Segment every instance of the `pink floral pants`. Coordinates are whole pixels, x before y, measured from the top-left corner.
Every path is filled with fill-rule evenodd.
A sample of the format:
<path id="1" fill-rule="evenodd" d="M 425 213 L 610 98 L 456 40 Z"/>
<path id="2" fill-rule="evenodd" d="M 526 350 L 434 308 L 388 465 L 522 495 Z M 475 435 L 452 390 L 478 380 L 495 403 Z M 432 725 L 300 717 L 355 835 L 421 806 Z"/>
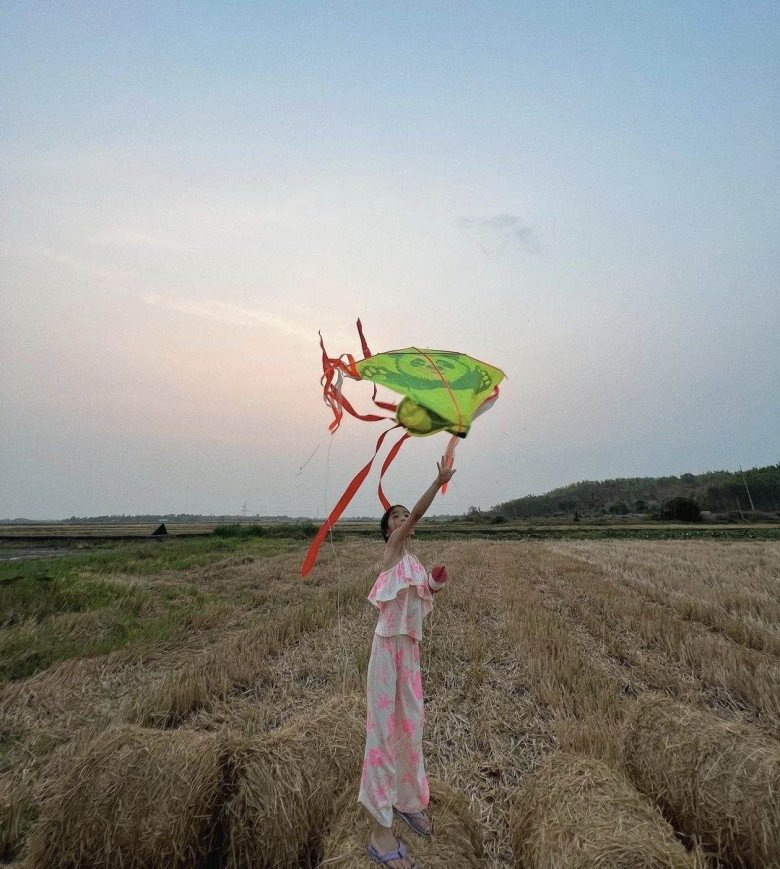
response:
<path id="1" fill-rule="evenodd" d="M 424 719 L 419 642 L 406 635 L 383 637 L 375 634 L 367 674 L 367 733 L 359 800 L 379 823 L 386 827 L 392 826 L 393 806 L 404 812 L 419 812 L 429 803 L 429 788 L 422 755 L 422 734 Z"/>

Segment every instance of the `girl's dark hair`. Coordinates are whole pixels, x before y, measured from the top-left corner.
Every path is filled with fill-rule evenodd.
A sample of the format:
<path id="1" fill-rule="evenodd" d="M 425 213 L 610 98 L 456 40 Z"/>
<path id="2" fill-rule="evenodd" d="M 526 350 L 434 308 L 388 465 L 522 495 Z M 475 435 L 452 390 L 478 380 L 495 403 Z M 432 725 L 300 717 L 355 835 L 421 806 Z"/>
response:
<path id="1" fill-rule="evenodd" d="M 405 509 L 404 505 L 396 504 L 388 508 L 382 517 L 380 522 L 381 530 L 384 540 L 387 541 L 389 536 L 388 532 L 388 528 L 390 516 L 393 510 L 399 507 Z"/>

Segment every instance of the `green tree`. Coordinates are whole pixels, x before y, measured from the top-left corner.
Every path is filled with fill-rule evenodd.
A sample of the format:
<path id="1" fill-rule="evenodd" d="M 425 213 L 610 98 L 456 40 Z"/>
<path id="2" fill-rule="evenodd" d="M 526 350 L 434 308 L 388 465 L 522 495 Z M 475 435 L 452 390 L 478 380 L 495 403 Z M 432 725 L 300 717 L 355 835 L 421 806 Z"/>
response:
<path id="1" fill-rule="evenodd" d="M 661 518 L 689 522 L 697 522 L 701 521 L 701 509 L 698 503 L 694 499 L 680 496 L 664 501 L 661 510 Z"/>

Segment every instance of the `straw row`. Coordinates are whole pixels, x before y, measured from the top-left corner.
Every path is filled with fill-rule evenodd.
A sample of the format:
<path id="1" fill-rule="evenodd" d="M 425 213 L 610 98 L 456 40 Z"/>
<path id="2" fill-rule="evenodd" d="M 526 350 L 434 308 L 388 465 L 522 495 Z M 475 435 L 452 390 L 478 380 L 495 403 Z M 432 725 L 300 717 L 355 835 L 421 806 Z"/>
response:
<path id="1" fill-rule="evenodd" d="M 214 817 L 224 779 L 223 765 L 224 747 L 214 736 L 192 733 L 169 734 L 124 726 L 104 731 L 78 755 L 59 781 L 52 783 L 52 793 L 30 835 L 26 862 L 30 869 L 121 866 L 127 869 L 165 865 L 177 868 L 201 866 L 214 839 Z"/>
<path id="2" fill-rule="evenodd" d="M 344 695 L 328 702 L 315 714 L 302 713 L 288 724 L 262 737 L 248 740 L 238 747 L 232 759 L 237 771 L 234 790 L 225 807 L 226 840 L 224 865 L 230 869 L 244 869 L 248 867 L 297 867 L 318 845 L 323 830 L 334 813 L 335 803 L 345 784 L 358 776 L 363 756 L 365 707 L 360 695 Z"/>
<path id="3" fill-rule="evenodd" d="M 512 860 L 508 826 L 510 798 L 523 777 L 554 746 L 546 707 L 532 690 L 524 667 L 513 653 L 501 619 L 503 578 L 513 555 L 503 544 L 481 541 L 452 544 L 452 550 L 435 553 L 446 562 L 453 578 L 446 591 L 440 593 L 422 645 L 423 670 L 426 695 L 426 763 L 431 774 L 452 784 L 468 796 L 470 810 L 478 820 L 483 836 L 486 859 L 490 866 L 507 866 Z M 428 867 L 415 839 L 412 852 Z"/>
<path id="4" fill-rule="evenodd" d="M 703 623 L 723 626 L 741 621 L 744 630 L 771 635 L 776 639 L 780 623 L 780 604 L 772 578 L 780 573 L 780 560 L 770 547 L 750 543 L 680 542 L 614 541 L 607 547 L 588 541 L 568 541 L 555 544 L 555 551 L 582 559 L 603 572 L 621 581 L 634 577 L 646 587 L 675 600 L 679 597 L 684 604 L 693 608 L 691 616 Z"/>
<path id="5" fill-rule="evenodd" d="M 55 784 L 28 842 L 27 869 L 56 866 L 65 869 L 152 869 L 163 865 L 172 869 L 196 869 L 211 859 L 227 869 L 262 867 L 285 869 L 313 863 L 321 850 L 324 861 L 349 838 L 354 853 L 364 859 L 369 816 L 357 802 L 357 779 L 362 758 L 364 705 L 360 695 L 336 696 L 313 714 L 302 714 L 288 724 L 261 737 L 242 739 L 228 733 L 206 734 L 186 730 L 164 731 L 122 725 L 105 731 L 89 743 Z M 462 796 L 443 783 L 432 783 L 431 817 L 436 828 L 436 841 L 425 850 L 427 866 L 481 866 L 481 837 Z M 345 782 L 354 783 L 345 793 Z"/>
<path id="6" fill-rule="evenodd" d="M 619 668 L 624 690 L 632 695 L 639 691 L 650 689 L 663 690 L 679 696 L 688 696 L 702 692 L 701 683 L 677 661 L 672 661 L 660 650 L 648 648 L 625 626 L 609 618 L 602 601 L 583 594 L 587 587 L 586 577 L 593 568 L 585 562 L 557 556 L 551 564 L 541 555 L 536 559 L 530 561 L 527 580 L 535 595 L 543 601 L 543 605 L 555 613 L 555 618 L 571 632 L 579 632 L 582 641 L 598 648 L 602 657 L 608 657 L 615 668 Z"/>
<path id="7" fill-rule="evenodd" d="M 540 767 L 528 775 L 514 797 L 510 826 L 516 865 L 524 868 L 609 866 L 618 869 L 638 867 L 680 869 L 704 866 L 702 855 L 688 854 L 657 810 L 620 771 L 622 755 L 621 730 L 627 703 L 620 695 L 619 684 L 612 672 L 596 664 L 589 637 L 551 609 L 556 603 L 529 579 L 538 566 L 531 550 L 510 582 L 504 584 L 506 623 L 517 654 L 531 672 L 533 681 L 557 717 L 556 729 L 562 742 L 579 753 L 570 750 L 550 754 Z"/>
<path id="8" fill-rule="evenodd" d="M 628 568 L 659 582 L 669 579 L 678 583 L 688 577 L 709 596 L 718 591 L 738 591 L 744 595 L 753 593 L 759 597 L 772 596 L 773 578 L 780 569 L 780 552 L 773 543 L 759 543 L 750 541 L 682 540 L 612 540 L 607 543 L 590 540 L 560 541 L 566 551 L 577 553 L 602 566 L 619 569 Z"/>
<path id="9" fill-rule="evenodd" d="M 684 620 L 697 623 L 747 648 L 780 656 L 780 634 L 774 626 L 766 622 L 757 620 L 752 614 L 744 615 L 732 612 L 724 607 L 724 603 L 717 600 L 694 597 L 690 588 L 684 593 L 679 590 L 655 585 L 637 577 L 623 573 L 616 578 L 622 587 L 662 607 L 672 609 L 676 616 Z"/>
<path id="10" fill-rule="evenodd" d="M 675 836 L 672 828 L 626 778 L 601 761 L 567 752 L 558 752 L 551 755 L 540 768 L 528 777 L 516 795 L 510 824 L 517 866 L 532 869 L 563 866 L 567 869 L 589 869 L 600 866 L 616 869 L 696 869 L 705 865 L 701 855 L 688 853 Z"/>
<path id="11" fill-rule="evenodd" d="M 595 650 L 588 647 L 589 637 L 552 608 L 556 604 L 533 585 L 532 578 L 536 565 L 535 550 L 531 550 L 503 587 L 505 617 L 508 634 L 519 658 L 527 667 L 532 683 L 542 699 L 560 716 L 584 717 L 598 715 L 603 722 L 614 722 L 622 715 L 620 686 L 612 673 L 604 666 Z"/>
<path id="12" fill-rule="evenodd" d="M 228 733 L 206 734 L 186 730 L 162 731 L 123 725 L 109 729 L 90 742 L 55 783 L 29 840 L 26 864 L 29 869 L 76 869 L 137 869 L 202 867 L 211 854 L 219 855 L 220 865 L 236 867 L 298 867 L 300 859 L 315 847 L 344 783 L 357 775 L 362 754 L 362 701 L 358 696 L 338 696 L 310 715 L 304 715 L 265 737 L 243 740 Z"/>
<path id="13" fill-rule="evenodd" d="M 624 754 L 627 767 L 638 788 L 660 804 L 677 828 L 700 838 L 706 847 L 733 866 L 758 867 L 780 866 L 780 742 L 756 733 L 753 728 L 724 721 L 713 715 L 663 697 L 647 695 L 638 701 L 627 715 Z"/>
<path id="14" fill-rule="evenodd" d="M 158 684 L 127 704 L 123 714 L 125 721 L 146 726 L 173 727 L 181 723 L 185 718 L 211 701 L 223 699 L 236 691 L 250 687 L 268 678 L 268 659 L 306 633 L 321 629 L 334 621 L 340 609 L 356 606 L 365 594 L 365 578 L 360 576 L 346 581 L 338 587 L 328 586 L 318 598 L 293 607 L 274 620 L 243 630 L 220 642 L 177 670 L 169 674 Z"/>
<path id="15" fill-rule="evenodd" d="M 566 604 L 571 606 L 601 640 L 614 642 L 623 631 L 634 637 L 633 648 L 639 643 L 665 656 L 669 663 L 682 665 L 688 673 L 705 685 L 717 691 L 725 689 L 735 706 L 752 708 L 777 722 L 780 717 L 780 696 L 775 687 L 780 681 L 780 665 L 772 656 L 747 648 L 709 631 L 702 626 L 682 619 L 668 608 L 639 598 L 630 590 L 597 574 L 591 566 L 559 556 L 557 563 L 550 563 L 545 566 L 547 580 Z M 573 582 L 558 578 L 567 575 L 577 577 Z"/>
<path id="16" fill-rule="evenodd" d="M 551 677 L 575 694 L 557 708 L 565 713 L 574 710 L 575 720 L 564 718 L 557 731 L 568 745 L 610 760 L 615 769 L 625 766 L 638 788 L 662 806 L 677 828 L 737 866 L 780 865 L 780 774 L 777 741 L 760 733 L 755 727 L 725 722 L 711 713 L 663 698 L 645 695 L 636 702 L 616 700 L 610 705 L 606 682 L 587 673 L 578 687 L 576 673 L 583 660 L 566 643 L 562 621 L 543 607 L 562 605 L 591 629 L 596 628 L 607 645 L 610 635 L 619 637 L 606 604 L 606 595 L 596 600 L 596 611 L 589 620 L 585 601 L 579 592 L 588 587 L 584 570 L 568 570 L 569 582 L 545 576 L 544 589 L 554 588 L 560 597 L 543 600 L 539 589 L 533 589 L 525 598 L 532 606 L 533 618 L 521 619 L 517 637 L 526 654 L 538 653 L 548 635 L 546 663 Z M 523 585 L 513 584 L 510 595 L 517 595 Z M 602 701 L 597 703 L 594 695 L 601 690 Z"/>

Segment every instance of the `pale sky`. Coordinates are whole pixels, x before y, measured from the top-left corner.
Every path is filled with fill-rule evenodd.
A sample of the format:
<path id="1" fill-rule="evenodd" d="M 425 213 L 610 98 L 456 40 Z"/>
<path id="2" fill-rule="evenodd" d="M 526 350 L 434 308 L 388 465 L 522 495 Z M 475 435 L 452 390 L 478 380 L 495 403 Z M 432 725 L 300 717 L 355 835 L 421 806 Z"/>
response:
<path id="1" fill-rule="evenodd" d="M 361 351 L 354 324 L 359 315 L 374 353 L 414 345 L 469 353 L 506 371 L 501 397 L 458 448 L 456 477 L 432 513 L 456 513 L 585 479 L 674 474 L 770 464 L 780 459 L 779 228 L 780 6 L 775 2 L 550 2 L 36 2 L 0 4 L 0 518 L 176 512 L 325 515 L 372 452 L 381 427 L 348 418 L 333 438 L 321 396 L 318 328 L 332 354 Z M 385 479 L 390 500 L 410 505 L 432 480 L 446 434 L 407 443 Z M 377 467 L 345 515 L 379 515 Z M 366 384 L 347 383 L 346 394 L 367 411 Z"/>

